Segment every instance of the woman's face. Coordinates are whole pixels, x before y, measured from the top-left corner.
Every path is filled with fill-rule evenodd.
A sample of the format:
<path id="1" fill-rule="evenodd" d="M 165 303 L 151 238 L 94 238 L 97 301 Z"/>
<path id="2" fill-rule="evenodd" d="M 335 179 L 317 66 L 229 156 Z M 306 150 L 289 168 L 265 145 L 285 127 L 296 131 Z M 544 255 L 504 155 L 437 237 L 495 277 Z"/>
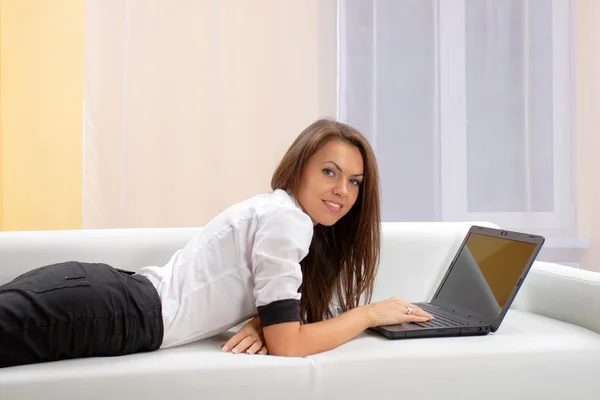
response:
<path id="1" fill-rule="evenodd" d="M 303 210 L 310 216 L 314 224 L 321 224 L 327 226 L 333 225 L 349 211 L 357 199 L 363 178 L 363 159 L 360 151 L 357 147 L 342 140 L 335 139 L 329 141 L 309 159 L 302 172 L 298 194 L 298 201 Z"/>

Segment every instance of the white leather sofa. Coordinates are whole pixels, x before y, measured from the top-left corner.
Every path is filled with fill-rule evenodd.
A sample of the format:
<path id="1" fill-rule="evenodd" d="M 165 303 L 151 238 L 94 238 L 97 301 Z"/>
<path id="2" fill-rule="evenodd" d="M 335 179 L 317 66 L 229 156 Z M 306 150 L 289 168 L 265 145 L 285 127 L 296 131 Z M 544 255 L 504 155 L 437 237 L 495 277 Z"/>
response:
<path id="1" fill-rule="evenodd" d="M 218 345 L 233 332 L 178 348 L 122 357 L 81 359 L 0 369 L 0 399 L 184 399 L 363 399 L 368 398 L 463 399 L 600 399 L 600 274 L 537 261 L 500 328 L 495 334 L 481 337 L 433 338 L 391 341 L 368 331 L 348 343 L 326 353 L 304 358 L 289 358 L 223 353 Z M 134 270 L 146 265 L 163 265 L 174 251 L 184 245 L 200 228 L 9 232 L 0 233 L 0 283 L 4 283 L 21 273 L 38 266 L 68 260 L 108 263 L 116 267 Z M 382 256 L 374 300 L 396 296 L 412 301 L 429 300 L 470 225 L 465 223 L 386 223 L 383 227 Z"/>

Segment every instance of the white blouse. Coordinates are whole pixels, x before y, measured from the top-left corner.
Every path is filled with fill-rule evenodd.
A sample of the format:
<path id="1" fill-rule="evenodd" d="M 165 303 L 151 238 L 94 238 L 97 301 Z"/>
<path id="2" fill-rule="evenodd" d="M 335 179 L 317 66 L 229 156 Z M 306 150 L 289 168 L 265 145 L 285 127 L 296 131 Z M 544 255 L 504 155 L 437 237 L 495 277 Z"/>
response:
<path id="1" fill-rule="evenodd" d="M 285 190 L 276 190 L 272 193 L 259 195 L 231 207 L 213 219 L 184 248 L 177 251 L 164 267 L 153 266 L 142 268 L 140 273 L 148 278 L 156 288 L 161 299 L 164 330 L 162 348 L 173 347 L 209 337 L 224 331 L 255 315 L 259 315 L 263 326 L 300 320 L 300 295 L 298 289 L 302 282 L 300 262 L 308 253 L 313 233 L 313 224 L 309 216 L 301 210 L 290 195 Z"/>

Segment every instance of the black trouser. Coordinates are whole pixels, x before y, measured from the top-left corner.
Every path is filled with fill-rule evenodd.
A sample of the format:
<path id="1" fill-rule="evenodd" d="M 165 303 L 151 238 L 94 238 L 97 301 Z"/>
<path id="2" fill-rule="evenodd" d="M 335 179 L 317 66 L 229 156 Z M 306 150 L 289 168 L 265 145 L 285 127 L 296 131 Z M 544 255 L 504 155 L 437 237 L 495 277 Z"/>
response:
<path id="1" fill-rule="evenodd" d="M 116 269 L 104 264 L 65 262 L 35 269 L 0 287 L 0 367 L 93 356 L 114 356 L 155 350 L 160 347 L 163 337 L 163 328 L 160 299 L 153 285 L 143 276 Z"/>

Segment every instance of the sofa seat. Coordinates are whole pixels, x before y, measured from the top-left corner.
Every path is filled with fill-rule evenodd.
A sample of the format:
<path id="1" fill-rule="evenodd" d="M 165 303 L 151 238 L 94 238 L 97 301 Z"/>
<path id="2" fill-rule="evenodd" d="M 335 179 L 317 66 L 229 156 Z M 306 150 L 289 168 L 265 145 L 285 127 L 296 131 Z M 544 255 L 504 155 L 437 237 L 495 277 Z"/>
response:
<path id="1" fill-rule="evenodd" d="M 235 333 L 231 331 L 212 338 L 171 349 L 163 349 L 153 352 L 116 357 L 88 358 L 14 367 L 0 370 L 0 400 L 49 398 L 44 395 L 51 392 L 51 399 L 192 399 L 227 399 L 252 393 L 250 398 L 279 399 L 306 399 L 306 390 L 311 382 L 312 362 L 309 358 L 295 358 L 225 353 L 220 350 L 220 344 Z"/>
<path id="2" fill-rule="evenodd" d="M 417 339 L 390 341 L 375 333 L 367 332 L 340 348 L 310 358 L 315 361 L 319 398 L 366 398 L 373 393 L 398 394 L 393 398 L 438 399 L 442 398 L 459 399 L 480 397 L 487 399 L 579 399 L 600 398 L 600 335 L 584 328 L 531 313 L 511 309 L 507 314 L 501 327 L 496 333 L 485 336 Z"/>
<path id="3" fill-rule="evenodd" d="M 600 335 L 580 327 L 524 311 L 510 310 L 500 330 L 488 336 L 415 339 L 391 341 L 369 330 L 348 343 L 329 352 L 303 358 L 239 355 L 221 352 L 219 346 L 235 329 L 211 339 L 176 348 L 120 357 L 71 360 L 11 368 L 0 372 L 0 399 L 31 399 L 44 397 L 44 393 L 52 393 L 52 398 L 73 398 L 104 399 L 108 398 L 147 399 L 192 398 L 195 393 L 202 393 L 201 398 L 230 398 L 252 394 L 251 398 L 276 399 L 329 399 L 368 398 L 372 393 L 391 394 L 398 393 L 420 399 L 441 398 L 450 390 L 453 398 L 470 398 L 483 393 L 488 399 L 589 398 L 589 387 L 595 387 L 600 394 L 600 379 L 597 368 L 600 357 Z"/>

